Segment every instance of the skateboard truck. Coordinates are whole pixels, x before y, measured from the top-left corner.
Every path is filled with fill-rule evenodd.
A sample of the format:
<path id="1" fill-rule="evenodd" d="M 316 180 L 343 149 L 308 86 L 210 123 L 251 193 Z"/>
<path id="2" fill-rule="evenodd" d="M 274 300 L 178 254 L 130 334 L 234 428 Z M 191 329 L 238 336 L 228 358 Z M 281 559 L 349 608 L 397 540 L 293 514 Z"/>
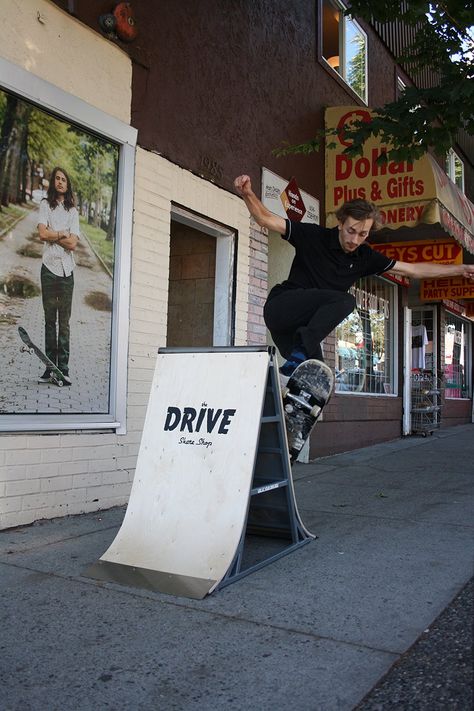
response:
<path id="1" fill-rule="evenodd" d="M 334 381 L 332 370 L 325 363 L 313 359 L 309 359 L 298 366 L 292 374 L 286 384 L 281 390 L 285 416 L 290 460 L 294 461 L 297 457 L 332 393 Z"/>

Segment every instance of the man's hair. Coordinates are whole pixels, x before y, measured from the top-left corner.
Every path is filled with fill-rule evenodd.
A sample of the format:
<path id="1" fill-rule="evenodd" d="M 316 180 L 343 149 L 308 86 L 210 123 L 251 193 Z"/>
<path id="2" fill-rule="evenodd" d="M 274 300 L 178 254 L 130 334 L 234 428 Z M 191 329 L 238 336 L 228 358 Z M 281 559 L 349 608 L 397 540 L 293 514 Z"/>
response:
<path id="1" fill-rule="evenodd" d="M 75 206 L 75 199 L 72 191 L 71 182 L 68 174 L 62 167 L 56 166 L 53 170 L 50 177 L 47 193 L 47 200 L 52 210 L 58 205 L 57 195 L 55 185 L 55 178 L 58 171 L 62 172 L 65 176 L 67 181 L 67 190 L 64 196 L 63 206 L 67 210 Z"/>
<path id="2" fill-rule="evenodd" d="M 380 228 L 382 224 L 382 220 L 380 212 L 375 204 L 361 199 L 356 199 L 345 202 L 335 213 L 338 220 L 343 224 L 348 216 L 358 220 L 363 220 L 372 219 L 373 223 L 372 230 L 376 230 Z"/>

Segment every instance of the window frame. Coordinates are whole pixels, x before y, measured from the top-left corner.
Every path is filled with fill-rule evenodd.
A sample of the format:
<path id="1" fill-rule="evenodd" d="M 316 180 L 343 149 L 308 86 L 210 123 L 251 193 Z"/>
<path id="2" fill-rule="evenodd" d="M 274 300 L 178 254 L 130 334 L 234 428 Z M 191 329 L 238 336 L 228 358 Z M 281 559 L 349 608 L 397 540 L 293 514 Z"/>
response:
<path id="1" fill-rule="evenodd" d="M 464 162 L 456 151 L 451 147 L 446 154 L 446 173 L 452 182 L 464 193 L 465 191 L 465 177 Z M 461 176 L 461 187 L 456 182 L 455 167 L 456 159 L 462 167 Z"/>
<path id="2" fill-rule="evenodd" d="M 237 235 L 236 231 L 178 204 L 171 203 L 171 220 L 183 224 L 200 231 L 216 239 L 216 256 L 214 302 L 213 339 L 213 347 L 226 347 L 233 346 L 235 341 L 235 310 Z"/>
<path id="3" fill-rule="evenodd" d="M 112 312 L 112 334 L 109 384 L 110 388 L 109 411 L 105 414 L 26 414 L 0 415 L 0 432 L 57 432 L 77 430 L 113 430 L 118 434 L 126 434 L 128 348 L 119 345 L 129 342 L 129 313 L 131 270 L 131 248 L 133 217 L 133 203 L 137 130 L 128 124 L 5 59 L 0 58 L 0 88 L 25 100 L 43 110 L 118 145 L 119 149 L 116 225 L 115 234 L 121 238 L 116 239 L 114 275 L 114 294 Z"/>
<path id="4" fill-rule="evenodd" d="M 344 15 L 344 11 L 348 9 L 340 0 L 322 0 L 318 3 L 320 35 L 318 49 L 318 59 L 322 65 L 345 89 L 350 91 L 363 105 L 368 105 L 369 86 L 368 67 L 368 35 L 355 18 L 351 16 Z M 364 90 L 365 96 L 361 96 L 351 85 L 346 78 L 346 21 L 352 22 L 365 39 L 365 63 Z M 324 1 L 331 5 L 340 12 L 341 17 L 343 21 L 339 23 L 339 56 L 342 61 L 343 72 L 340 72 L 332 67 L 328 60 L 324 55 L 323 51 L 324 43 L 324 26 L 323 3 Z"/>
<path id="5" fill-rule="evenodd" d="M 390 288 L 391 292 L 390 309 L 391 309 L 390 324 L 391 351 L 390 354 L 390 369 L 389 382 L 392 386 L 392 392 L 374 393 L 362 391 L 338 390 L 336 384 L 335 393 L 339 396 L 390 397 L 399 397 L 399 376 L 397 364 L 398 360 L 399 342 L 398 304 L 399 294 L 399 290 L 396 285 L 390 280 L 381 276 L 374 275 L 367 277 L 363 277 L 354 284 L 353 289 L 357 289 L 360 281 L 367 278 L 371 278 L 384 283 Z M 337 329 L 341 324 L 334 330 L 335 336 L 335 367 L 338 363 L 338 348 Z"/>
<path id="6" fill-rule="evenodd" d="M 445 400 L 464 401 L 470 400 L 473 396 L 472 367 L 472 355 L 473 333 L 472 322 L 471 320 L 453 312 L 445 308 L 443 334 L 443 357 L 442 370 L 444 374 L 445 382 Z M 447 365 L 445 361 L 446 357 L 446 331 L 448 318 L 456 319 L 464 324 L 466 336 L 465 351 L 466 361 L 465 365 L 466 397 L 458 397 L 446 394 L 446 391 L 458 389 L 456 388 L 446 388 L 446 378 L 445 369 Z"/>

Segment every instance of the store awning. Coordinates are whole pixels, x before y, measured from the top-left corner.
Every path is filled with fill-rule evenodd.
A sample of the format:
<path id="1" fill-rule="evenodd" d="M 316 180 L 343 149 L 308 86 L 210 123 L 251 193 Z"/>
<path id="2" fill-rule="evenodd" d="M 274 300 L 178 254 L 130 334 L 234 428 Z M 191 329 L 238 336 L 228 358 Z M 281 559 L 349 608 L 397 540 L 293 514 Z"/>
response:
<path id="1" fill-rule="evenodd" d="M 382 213 L 384 226 L 379 235 L 388 235 L 391 240 L 434 238 L 452 236 L 468 251 L 474 255 L 474 206 L 449 178 L 431 155 L 427 154 L 412 163 L 389 161 L 383 164 L 377 163 L 377 158 L 389 149 L 374 137 L 367 141 L 362 157 L 350 158 L 343 152 L 347 145 L 341 132 L 335 148 L 326 150 L 326 218 L 328 226 L 336 224 L 335 212 L 347 200 L 362 198 L 376 203 Z M 333 107 L 326 110 L 326 126 L 340 128 L 352 120 L 370 120 L 370 111 L 359 107 Z"/>

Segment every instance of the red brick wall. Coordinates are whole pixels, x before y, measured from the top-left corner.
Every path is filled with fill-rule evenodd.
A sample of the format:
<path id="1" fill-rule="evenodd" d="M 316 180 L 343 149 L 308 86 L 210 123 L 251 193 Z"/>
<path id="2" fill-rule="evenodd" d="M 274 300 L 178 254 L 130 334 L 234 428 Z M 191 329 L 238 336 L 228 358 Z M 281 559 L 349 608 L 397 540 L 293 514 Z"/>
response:
<path id="1" fill-rule="evenodd" d="M 394 397 L 372 396 L 335 394 L 325 408 L 323 414 L 323 421 L 319 422 L 313 431 L 310 443 L 310 459 L 356 449 L 392 439 L 396 439 L 401 436 L 402 418 L 402 397 Z"/>
<path id="2" fill-rule="evenodd" d="M 248 345 L 261 345 L 266 343 L 266 327 L 263 318 L 263 308 L 268 292 L 268 234 L 267 230 L 260 228 L 252 219 L 251 224 L 249 258 L 249 306 L 247 340 Z"/>

